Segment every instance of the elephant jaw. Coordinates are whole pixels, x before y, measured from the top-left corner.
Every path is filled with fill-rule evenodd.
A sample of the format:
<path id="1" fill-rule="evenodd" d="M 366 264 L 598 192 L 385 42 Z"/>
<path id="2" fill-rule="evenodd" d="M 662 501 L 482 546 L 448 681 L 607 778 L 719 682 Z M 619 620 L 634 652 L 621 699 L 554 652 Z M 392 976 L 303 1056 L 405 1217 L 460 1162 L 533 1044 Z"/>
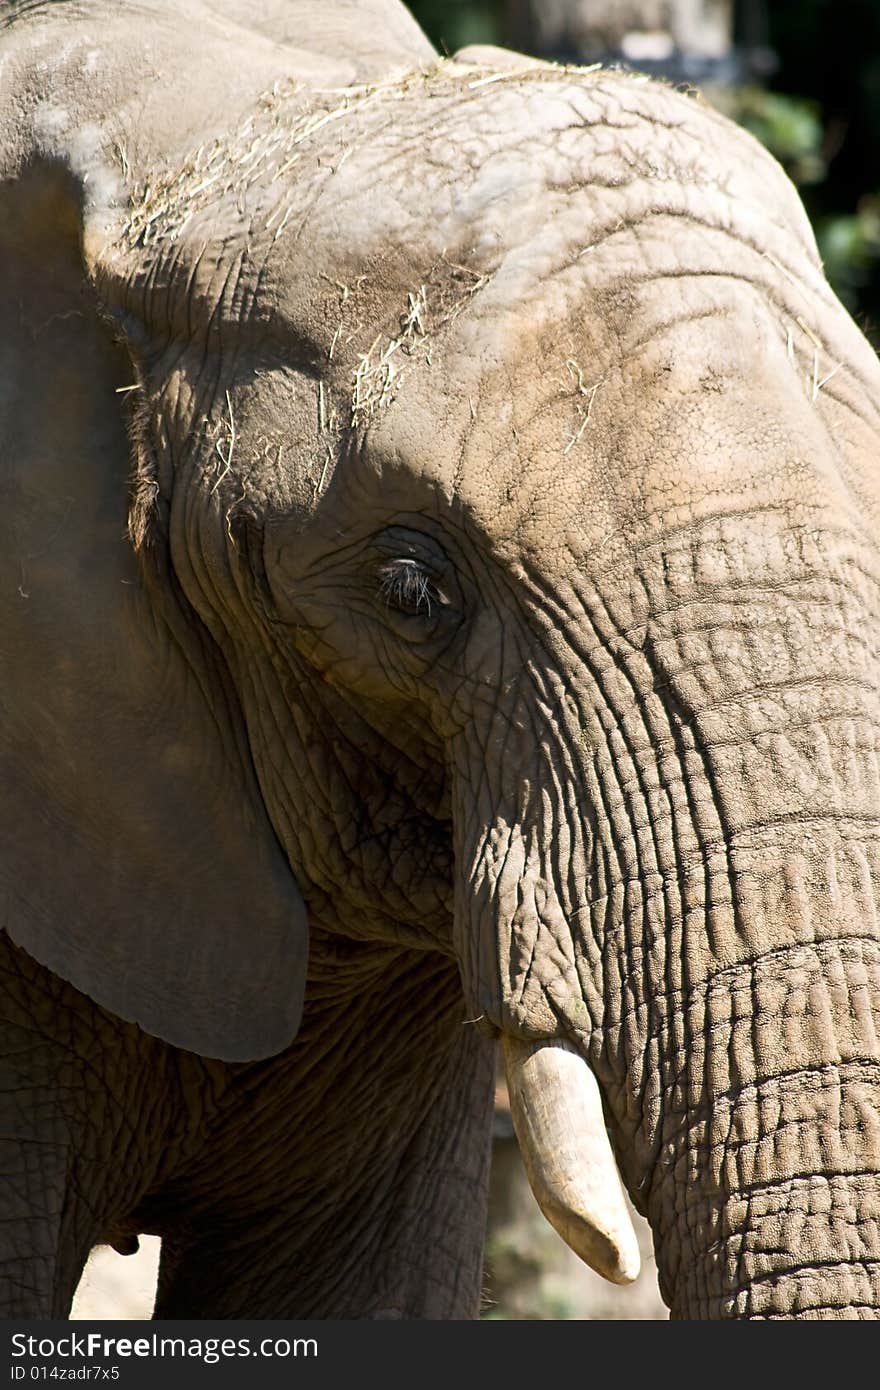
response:
<path id="1" fill-rule="evenodd" d="M 558 1040 L 527 1043 L 505 1035 L 503 1044 L 512 1118 L 531 1189 L 543 1213 L 569 1247 L 596 1272 L 615 1284 L 630 1284 L 640 1273 L 640 1253 L 606 1130 L 598 1085 L 585 1059 L 565 1042 Z"/>

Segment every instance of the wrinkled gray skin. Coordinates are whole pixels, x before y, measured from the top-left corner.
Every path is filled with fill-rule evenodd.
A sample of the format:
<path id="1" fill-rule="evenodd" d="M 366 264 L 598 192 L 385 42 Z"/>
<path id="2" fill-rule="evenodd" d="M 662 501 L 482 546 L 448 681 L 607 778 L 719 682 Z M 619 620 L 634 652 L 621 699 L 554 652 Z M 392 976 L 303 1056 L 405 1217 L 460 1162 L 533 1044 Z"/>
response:
<path id="1" fill-rule="evenodd" d="M 495 1035 L 569 1038 L 594 1068 L 626 1186 L 653 1226 L 664 1295 L 678 1317 L 875 1317 L 880 1300 L 880 993 L 878 728 L 877 364 L 825 283 L 801 206 L 775 163 L 701 102 L 615 73 L 562 71 L 481 52 L 480 65 L 440 60 L 395 4 L 134 4 L 7 4 L 0 34 L 0 311 L 2 739 L 2 1313 L 64 1316 L 91 1244 L 146 1229 L 164 1236 L 157 1316 L 471 1316 L 478 1308 Z"/>

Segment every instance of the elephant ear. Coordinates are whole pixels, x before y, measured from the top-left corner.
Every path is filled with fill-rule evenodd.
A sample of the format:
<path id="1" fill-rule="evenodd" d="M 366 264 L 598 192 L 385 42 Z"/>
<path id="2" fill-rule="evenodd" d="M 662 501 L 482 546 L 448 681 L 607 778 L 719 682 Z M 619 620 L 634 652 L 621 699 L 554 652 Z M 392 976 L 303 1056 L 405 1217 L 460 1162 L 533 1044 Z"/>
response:
<path id="1" fill-rule="evenodd" d="M 270 1055 L 291 1042 L 301 1015 L 307 952 L 304 904 L 263 807 L 235 694 L 218 649 L 174 590 L 169 569 L 147 577 L 127 538 L 130 452 L 125 413 L 133 369 L 127 349 L 111 335 L 84 269 L 85 182 L 71 161 L 49 155 L 8 116 L 0 123 L 0 654 L 0 924 L 25 951 L 117 1015 L 178 1046 L 233 1062 Z"/>

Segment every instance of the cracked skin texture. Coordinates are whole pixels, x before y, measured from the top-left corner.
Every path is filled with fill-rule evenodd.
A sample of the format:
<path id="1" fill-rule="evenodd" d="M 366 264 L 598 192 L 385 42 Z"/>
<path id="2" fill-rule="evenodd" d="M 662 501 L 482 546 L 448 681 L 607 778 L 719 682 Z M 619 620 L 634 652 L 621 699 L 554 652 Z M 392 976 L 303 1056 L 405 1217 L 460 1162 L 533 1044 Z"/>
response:
<path id="1" fill-rule="evenodd" d="M 0 33 L 10 79 L 0 124 L 5 339 L 1 347 L 3 715 L 2 1206 L 0 1285 L 7 1316 L 64 1316 L 90 1245 L 148 1230 L 164 1237 L 157 1316 L 461 1317 L 478 1311 L 494 1035 L 569 1038 L 595 1070 L 625 1183 L 653 1226 L 662 1290 L 676 1317 L 873 1318 L 880 1303 L 880 934 L 876 912 L 878 816 L 877 364 L 826 284 L 798 198 L 770 157 L 703 103 L 622 74 L 437 60 L 401 8 L 376 0 L 369 25 L 349 5 L 273 7 L 95 3 L 11 6 Z"/>

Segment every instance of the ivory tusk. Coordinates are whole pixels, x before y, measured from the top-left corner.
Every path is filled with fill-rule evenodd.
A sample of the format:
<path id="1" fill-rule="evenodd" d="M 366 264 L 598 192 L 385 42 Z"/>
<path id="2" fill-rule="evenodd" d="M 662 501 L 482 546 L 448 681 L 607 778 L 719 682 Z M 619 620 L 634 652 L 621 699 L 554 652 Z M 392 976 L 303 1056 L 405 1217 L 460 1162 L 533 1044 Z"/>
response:
<path id="1" fill-rule="evenodd" d="M 512 1118 L 531 1189 L 543 1213 L 570 1248 L 598 1273 L 617 1285 L 633 1282 L 640 1270 L 640 1253 L 605 1126 L 598 1083 L 584 1058 L 567 1043 L 560 1040 L 527 1043 L 505 1036 L 503 1042 Z"/>

